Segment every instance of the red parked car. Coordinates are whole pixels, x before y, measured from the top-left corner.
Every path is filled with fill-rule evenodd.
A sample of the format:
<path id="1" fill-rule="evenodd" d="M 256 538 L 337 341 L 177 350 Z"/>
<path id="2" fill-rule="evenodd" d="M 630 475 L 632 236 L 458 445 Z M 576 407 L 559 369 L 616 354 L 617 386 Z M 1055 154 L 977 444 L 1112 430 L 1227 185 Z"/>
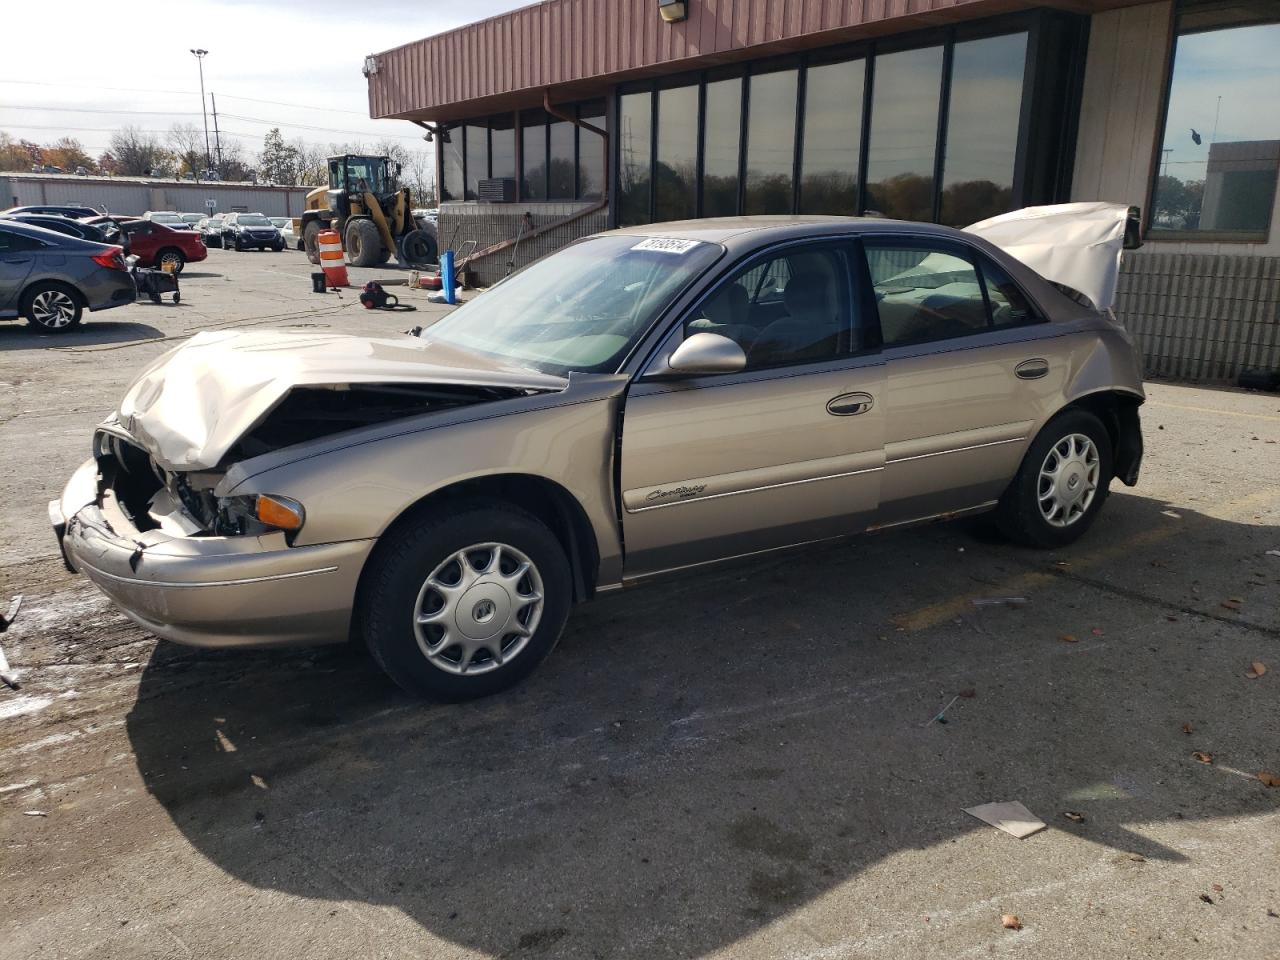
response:
<path id="1" fill-rule="evenodd" d="M 159 267 L 166 263 L 174 263 L 179 273 L 188 262 L 202 261 L 207 258 L 207 249 L 198 233 L 188 230 L 175 230 L 161 224 L 133 217 L 120 217 L 98 216 L 81 221 L 98 226 L 106 234 L 108 243 L 118 243 L 125 247 L 127 255 L 138 256 L 140 266 Z"/>

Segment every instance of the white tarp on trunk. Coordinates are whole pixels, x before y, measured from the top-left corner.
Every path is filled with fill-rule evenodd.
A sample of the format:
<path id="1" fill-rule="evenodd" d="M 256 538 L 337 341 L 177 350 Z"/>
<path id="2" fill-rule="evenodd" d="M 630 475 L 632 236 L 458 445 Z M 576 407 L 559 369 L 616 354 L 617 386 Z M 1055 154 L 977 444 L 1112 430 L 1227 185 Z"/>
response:
<path id="1" fill-rule="evenodd" d="M 1124 204 L 1100 202 L 1081 202 L 1025 208 L 981 221 L 963 229 L 979 236 L 1013 256 L 1048 280 L 1067 286 L 1087 296 L 1099 310 L 1113 307 L 1126 226 L 1130 207 Z"/>

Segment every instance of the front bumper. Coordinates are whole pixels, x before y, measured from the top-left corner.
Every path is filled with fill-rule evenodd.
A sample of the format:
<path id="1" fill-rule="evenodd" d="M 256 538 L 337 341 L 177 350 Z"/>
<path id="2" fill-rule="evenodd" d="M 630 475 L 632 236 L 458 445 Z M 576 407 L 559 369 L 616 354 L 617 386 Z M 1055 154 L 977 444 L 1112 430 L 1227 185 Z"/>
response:
<path id="1" fill-rule="evenodd" d="M 152 633 L 178 643 L 209 647 L 306 645 L 344 642 L 348 637 L 358 578 L 374 541 L 364 540 L 290 548 L 283 534 L 235 537 L 178 537 L 156 530 L 139 532 L 118 505 L 110 491 L 101 489 L 97 464 L 90 459 L 73 474 L 60 499 L 49 504 L 50 519 L 68 565 L 93 581 L 125 614 Z"/>

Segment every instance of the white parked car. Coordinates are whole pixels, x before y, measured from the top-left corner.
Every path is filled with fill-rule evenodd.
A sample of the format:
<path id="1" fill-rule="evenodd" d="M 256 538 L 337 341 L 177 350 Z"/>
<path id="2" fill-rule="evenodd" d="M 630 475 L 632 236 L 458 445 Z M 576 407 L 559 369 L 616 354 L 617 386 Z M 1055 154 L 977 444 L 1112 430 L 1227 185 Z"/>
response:
<path id="1" fill-rule="evenodd" d="M 193 230 L 193 223 L 189 222 L 179 213 L 172 211 L 146 211 L 143 216 L 143 220 L 161 224 L 175 230 Z"/>
<path id="2" fill-rule="evenodd" d="M 302 237 L 294 231 L 294 222 L 291 218 L 283 217 L 270 217 L 271 224 L 277 227 L 288 248 L 300 250 L 304 249 Z"/>

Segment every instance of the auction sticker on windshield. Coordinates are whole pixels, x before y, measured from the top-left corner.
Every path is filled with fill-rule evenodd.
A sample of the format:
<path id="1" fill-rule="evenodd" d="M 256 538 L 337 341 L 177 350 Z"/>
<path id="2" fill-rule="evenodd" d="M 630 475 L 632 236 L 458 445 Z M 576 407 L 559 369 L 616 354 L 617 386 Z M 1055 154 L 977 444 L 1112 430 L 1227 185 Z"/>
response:
<path id="1" fill-rule="evenodd" d="M 633 246 L 631 250 L 649 250 L 682 255 L 699 245 L 699 241 L 685 239 L 667 238 L 649 238 Z"/>

